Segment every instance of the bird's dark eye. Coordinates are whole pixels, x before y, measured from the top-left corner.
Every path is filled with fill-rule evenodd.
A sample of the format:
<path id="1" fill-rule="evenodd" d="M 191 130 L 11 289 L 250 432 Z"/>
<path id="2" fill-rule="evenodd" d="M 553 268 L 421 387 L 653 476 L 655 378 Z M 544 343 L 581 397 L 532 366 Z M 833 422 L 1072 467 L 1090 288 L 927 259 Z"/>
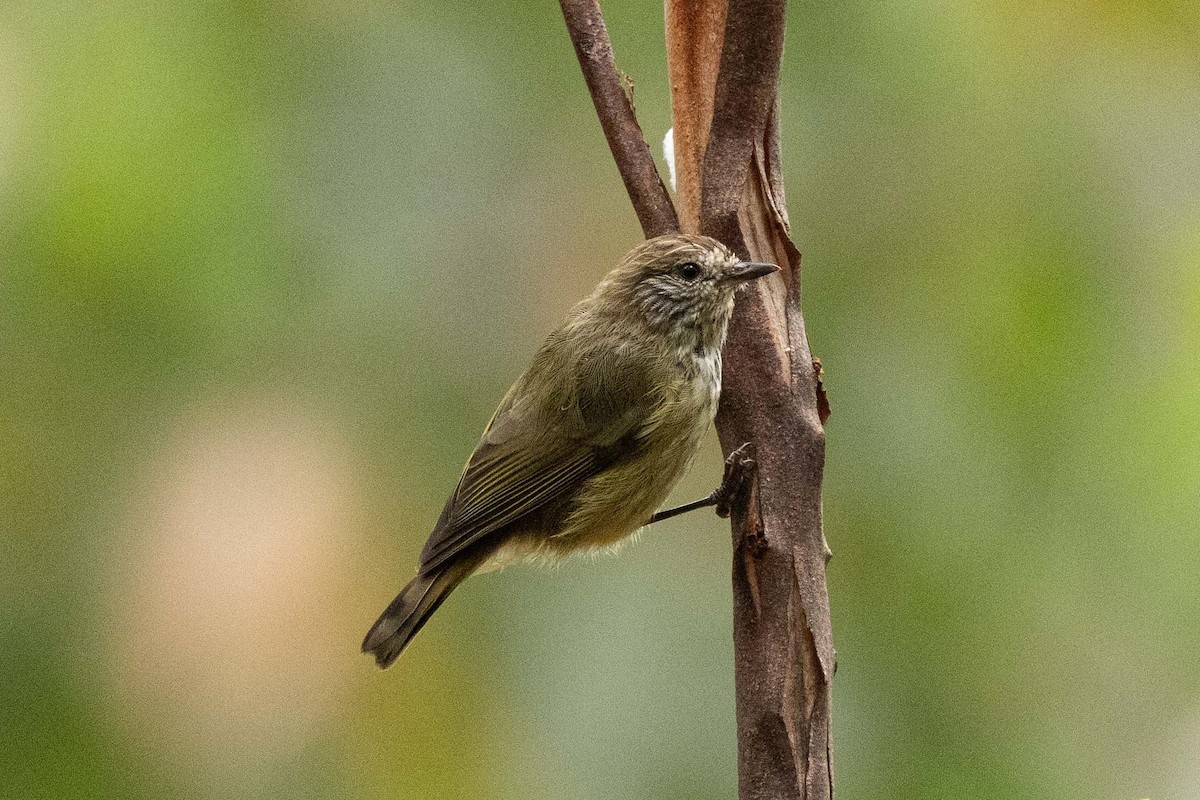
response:
<path id="1" fill-rule="evenodd" d="M 678 267 L 678 272 L 680 276 L 686 280 L 691 281 L 696 279 L 701 275 L 702 271 L 701 267 L 697 264 L 692 262 L 685 262 Z"/>

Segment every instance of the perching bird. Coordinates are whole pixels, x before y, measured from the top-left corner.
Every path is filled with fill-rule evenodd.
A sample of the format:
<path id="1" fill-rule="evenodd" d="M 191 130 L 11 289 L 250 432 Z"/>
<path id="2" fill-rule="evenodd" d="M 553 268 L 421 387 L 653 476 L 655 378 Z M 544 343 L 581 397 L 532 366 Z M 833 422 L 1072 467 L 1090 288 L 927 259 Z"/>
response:
<path id="1" fill-rule="evenodd" d="M 778 271 L 776 265 L 742 261 L 716 240 L 700 235 L 672 234 L 651 239 L 633 249 L 546 339 L 530 366 L 502 399 L 421 553 L 418 573 L 376 621 L 361 646 L 384 669 L 392 663 L 455 587 L 472 574 L 524 561 L 553 561 L 575 552 L 611 546 L 647 524 L 692 459 L 717 410 L 721 379 L 721 352 L 739 284 Z"/>

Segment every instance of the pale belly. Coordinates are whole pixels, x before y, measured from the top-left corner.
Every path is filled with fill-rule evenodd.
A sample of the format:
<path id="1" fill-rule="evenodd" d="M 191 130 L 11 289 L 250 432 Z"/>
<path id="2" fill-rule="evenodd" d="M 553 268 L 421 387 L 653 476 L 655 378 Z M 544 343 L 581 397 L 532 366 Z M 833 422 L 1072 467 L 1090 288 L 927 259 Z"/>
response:
<path id="1" fill-rule="evenodd" d="M 675 401 L 665 405 L 639 456 L 613 467 L 590 479 L 578 493 L 572 509 L 559 530 L 522 532 L 511 536 L 479 570 L 488 571 L 523 562 L 554 563 L 574 553 L 612 550 L 645 525 L 666 500 L 667 496 L 691 463 L 715 414 L 719 395 L 720 363 L 703 365 L 708 369 L 703 381 L 688 381 L 677 394 Z"/>

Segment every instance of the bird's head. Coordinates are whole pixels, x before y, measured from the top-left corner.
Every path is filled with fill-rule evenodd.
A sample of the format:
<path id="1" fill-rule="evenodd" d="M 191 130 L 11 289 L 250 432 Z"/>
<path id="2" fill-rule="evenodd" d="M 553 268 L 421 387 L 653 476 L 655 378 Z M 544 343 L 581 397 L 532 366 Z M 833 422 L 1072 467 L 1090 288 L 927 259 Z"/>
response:
<path id="1" fill-rule="evenodd" d="M 688 234 L 670 234 L 650 239 L 634 248 L 598 287 L 594 299 L 610 312 L 626 318 L 634 316 L 653 332 L 666 337 L 678 348 L 712 351 L 721 348 L 733 308 L 735 291 L 746 282 L 779 271 L 775 264 L 743 261 L 721 243 L 707 236 Z"/>

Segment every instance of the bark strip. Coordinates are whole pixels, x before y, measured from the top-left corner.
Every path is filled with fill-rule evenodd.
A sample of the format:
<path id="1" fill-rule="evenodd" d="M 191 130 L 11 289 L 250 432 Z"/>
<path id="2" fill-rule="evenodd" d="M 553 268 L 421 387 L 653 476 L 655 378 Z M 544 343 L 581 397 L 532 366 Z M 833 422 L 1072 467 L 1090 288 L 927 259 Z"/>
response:
<path id="1" fill-rule="evenodd" d="M 745 800 L 832 798 L 831 687 L 834 659 L 825 569 L 828 551 L 822 531 L 821 496 L 824 459 L 824 427 L 818 400 L 818 382 L 801 312 L 800 254 L 789 238 L 780 154 L 778 97 L 785 15 L 784 0 L 667 0 L 667 34 L 672 86 L 711 85 L 710 106 L 687 94 L 673 99 L 676 140 L 704 141 L 698 185 L 685 185 L 692 173 L 677 169 L 682 219 L 690 220 L 683 198 L 699 197 L 698 229 L 725 242 L 745 257 L 778 262 L 785 270 L 748 288 L 738 302 L 724 354 L 724 375 L 717 429 L 725 453 L 747 441 L 755 442 L 759 480 L 757 495 L 733 514 L 734 641 L 740 799 Z M 705 7 L 707 18 L 724 17 L 724 34 L 717 40 L 694 36 L 690 27 L 670 23 L 696 12 Z"/>

